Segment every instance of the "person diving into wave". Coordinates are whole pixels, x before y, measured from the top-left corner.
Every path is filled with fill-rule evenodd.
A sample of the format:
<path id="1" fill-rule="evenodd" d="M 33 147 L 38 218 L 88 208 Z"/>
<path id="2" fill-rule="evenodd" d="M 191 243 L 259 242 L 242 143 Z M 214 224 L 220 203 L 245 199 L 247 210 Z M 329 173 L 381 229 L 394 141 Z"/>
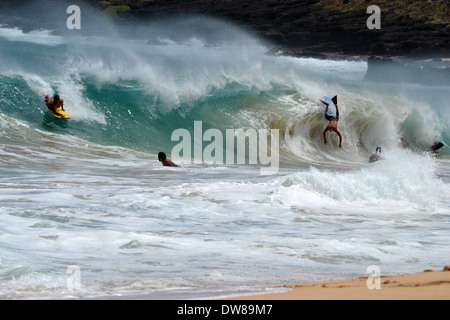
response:
<path id="1" fill-rule="evenodd" d="M 323 98 L 325 99 L 320 101 L 326 105 L 325 114 L 325 119 L 329 121 L 328 125 L 323 132 L 324 142 L 325 146 L 327 144 L 326 133 L 329 131 L 334 131 L 339 137 L 339 148 L 342 148 L 342 136 L 341 134 L 337 128 L 337 124 L 339 119 L 339 111 L 337 101 L 337 96 L 336 96 L 331 99 L 327 98 L 329 97 L 325 97 Z M 331 104 L 335 105 L 336 112 L 334 115 L 332 108 L 330 108 Z"/>

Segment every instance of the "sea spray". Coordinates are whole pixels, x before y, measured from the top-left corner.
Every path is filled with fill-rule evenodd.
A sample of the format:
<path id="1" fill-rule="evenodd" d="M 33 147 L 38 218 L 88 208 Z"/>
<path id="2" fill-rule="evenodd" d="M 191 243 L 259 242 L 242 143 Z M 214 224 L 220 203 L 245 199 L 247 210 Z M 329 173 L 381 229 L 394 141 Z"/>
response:
<path id="1" fill-rule="evenodd" d="M 391 151 L 384 154 L 382 160 L 372 164 L 361 165 L 358 169 L 350 170 L 322 169 L 314 167 L 304 171 L 290 175 L 285 180 L 274 197 L 284 205 L 288 206 L 309 207 L 318 211 L 325 210 L 331 212 L 339 206 L 339 211 L 346 207 L 363 210 L 361 212 L 391 213 L 397 211 L 402 212 L 407 208 L 411 213 L 424 211 L 433 212 L 441 200 L 445 199 L 445 183 L 436 174 L 437 169 L 435 160 L 429 154 L 417 155 L 410 151 Z M 314 199 L 313 203 L 308 198 Z"/>
<path id="2" fill-rule="evenodd" d="M 35 125 L 42 122 L 40 118 L 45 111 L 41 95 L 59 93 L 65 101 L 73 120 L 65 132 L 96 142 L 117 145 L 155 152 L 171 150 L 174 146 L 170 138 L 172 132 L 178 128 L 190 130 L 194 121 L 201 120 L 209 128 L 217 128 L 224 135 L 227 128 L 280 129 L 280 161 L 308 163 L 334 162 L 349 163 L 362 162 L 379 146 L 389 149 L 394 148 L 402 135 L 411 148 L 425 149 L 437 140 L 446 137 L 446 110 L 433 99 L 445 96 L 449 92 L 433 88 L 433 95 L 424 96 L 421 101 L 411 99 L 410 93 L 418 91 L 416 87 L 403 86 L 400 93 L 385 95 L 392 89 L 390 85 L 361 83 L 367 67 L 364 61 L 326 61 L 267 55 L 267 47 L 232 25 L 207 18 L 189 17 L 171 24 L 163 20 L 149 24 L 131 24 L 123 30 L 108 21 L 99 20 L 99 24 L 112 27 L 110 32 L 101 36 L 89 29 L 83 30 L 81 34 L 60 36 L 42 29 L 33 41 L 18 37 L 24 33 L 18 28 L 2 27 L 0 59 L 4 76 L 1 91 L 3 106 L 15 99 L 21 100 L 20 107 L 24 111 L 16 116 Z M 338 126 L 344 137 L 342 153 L 337 148 L 332 134 L 329 147 L 324 147 L 321 135 L 326 124 L 319 97 L 333 94 L 338 94 L 342 113 Z M 14 94 L 8 83 L 24 80 L 29 88 L 19 85 Z M 199 27 L 205 23 L 210 27 L 204 34 L 199 33 Z M 45 120 L 44 127 L 50 127 Z M 21 49 L 25 44 L 27 51 Z"/>

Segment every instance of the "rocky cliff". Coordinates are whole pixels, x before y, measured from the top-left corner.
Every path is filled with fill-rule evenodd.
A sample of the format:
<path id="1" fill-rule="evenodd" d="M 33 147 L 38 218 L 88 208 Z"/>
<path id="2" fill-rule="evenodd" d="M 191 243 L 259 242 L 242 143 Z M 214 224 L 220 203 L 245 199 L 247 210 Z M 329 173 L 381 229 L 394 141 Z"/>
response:
<path id="1" fill-rule="evenodd" d="M 307 0 L 303 1 L 285 0 L 192 0 L 185 1 L 173 0 L 154 0 L 140 1 L 122 0 L 100 1 L 90 0 L 101 10 L 111 12 L 120 17 L 130 17 L 142 19 L 183 14 L 202 14 L 231 21 L 269 40 L 289 53 L 298 55 L 307 54 L 381 55 L 398 56 L 419 56 L 428 55 L 446 56 L 450 54 L 450 7 L 447 0 L 379 0 L 375 1 L 353 0 Z M 381 29 L 368 29 L 366 22 L 371 15 L 366 12 L 369 5 L 377 5 L 380 9 Z"/>

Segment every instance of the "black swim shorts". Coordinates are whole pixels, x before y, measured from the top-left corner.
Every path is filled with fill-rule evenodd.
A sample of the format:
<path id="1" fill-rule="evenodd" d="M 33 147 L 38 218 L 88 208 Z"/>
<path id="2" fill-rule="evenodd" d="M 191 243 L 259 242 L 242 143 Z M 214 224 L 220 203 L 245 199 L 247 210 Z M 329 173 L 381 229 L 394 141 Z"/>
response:
<path id="1" fill-rule="evenodd" d="M 326 120 L 331 121 L 329 120 L 334 119 L 339 120 L 339 116 L 331 116 L 327 114 L 326 113 L 325 118 Z"/>

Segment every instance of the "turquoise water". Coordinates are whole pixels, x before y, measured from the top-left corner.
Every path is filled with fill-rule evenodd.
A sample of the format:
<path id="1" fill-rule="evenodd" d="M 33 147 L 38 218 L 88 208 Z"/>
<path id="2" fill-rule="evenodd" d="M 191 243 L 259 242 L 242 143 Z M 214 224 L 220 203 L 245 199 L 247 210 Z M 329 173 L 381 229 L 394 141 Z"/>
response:
<path id="1" fill-rule="evenodd" d="M 138 25 L 116 25 L 106 20 L 110 32 L 97 34 L 88 28 L 76 34 L 53 28 L 24 32 L 20 25 L 4 24 L 0 27 L 0 296 L 5 299 L 95 297 L 200 298 L 252 292 L 251 286 L 364 276 L 369 265 L 378 265 L 384 275 L 442 268 L 448 256 L 450 204 L 447 190 L 450 176 L 448 87 L 433 87 L 416 84 L 371 83 L 363 81 L 368 66 L 365 61 L 334 61 L 267 55 L 270 46 L 229 24 L 206 18 L 185 18 L 178 21 L 152 21 Z M 169 155 L 178 142 L 170 140 L 174 130 L 185 129 L 193 135 L 195 121 L 201 121 L 203 130 L 217 129 L 225 135 L 226 129 L 279 129 L 279 169 L 275 175 L 260 175 L 260 163 L 184 163 L 182 168 L 162 168 L 156 157 L 160 150 Z M 330 143 L 324 147 L 321 135 L 325 125 L 320 97 L 337 95 L 340 106 L 339 128 L 344 136 L 343 149 L 338 149 L 336 136 L 329 136 Z M 60 94 L 72 119 L 60 120 L 50 117 L 43 103 L 44 94 Z M 382 146 L 384 161 L 368 165 L 368 159 L 377 146 Z M 80 286 L 75 290 L 67 284 L 74 266 L 78 269 Z M 436 140 L 447 145 L 434 155 L 425 151 Z M 410 148 L 402 150 L 399 137 L 404 138 Z M 202 141 L 200 147 L 204 150 L 210 142 Z"/>

